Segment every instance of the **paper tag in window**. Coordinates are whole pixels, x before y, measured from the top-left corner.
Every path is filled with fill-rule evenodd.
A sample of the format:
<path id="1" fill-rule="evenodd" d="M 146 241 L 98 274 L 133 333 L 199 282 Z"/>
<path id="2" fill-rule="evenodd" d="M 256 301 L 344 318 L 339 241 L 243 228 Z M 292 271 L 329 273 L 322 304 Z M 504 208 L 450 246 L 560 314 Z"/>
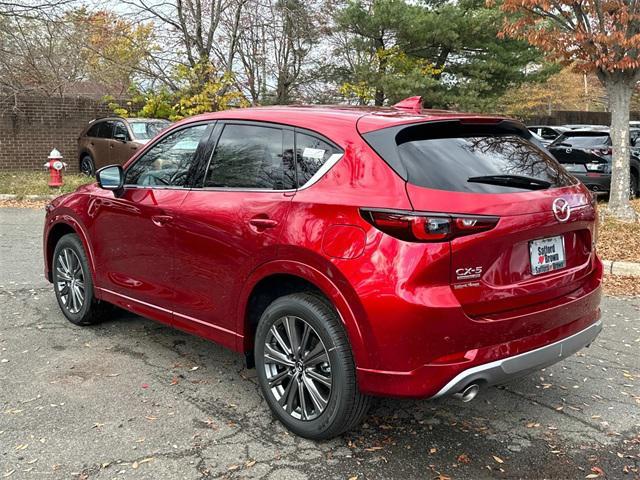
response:
<path id="1" fill-rule="evenodd" d="M 305 157 L 313 159 L 321 160 L 323 159 L 325 154 L 325 150 L 321 149 L 308 148 L 304 148 L 302 156 Z"/>

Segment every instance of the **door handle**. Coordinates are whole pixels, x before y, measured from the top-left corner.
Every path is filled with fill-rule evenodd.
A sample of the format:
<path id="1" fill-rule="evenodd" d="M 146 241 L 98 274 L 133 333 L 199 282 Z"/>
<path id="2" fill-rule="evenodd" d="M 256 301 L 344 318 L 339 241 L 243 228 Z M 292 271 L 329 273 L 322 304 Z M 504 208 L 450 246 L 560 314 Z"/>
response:
<path id="1" fill-rule="evenodd" d="M 173 220 L 173 217 L 169 215 L 155 215 L 151 217 L 152 222 L 158 227 L 162 227 Z"/>
<path id="2" fill-rule="evenodd" d="M 273 228 L 277 226 L 278 222 L 275 220 L 267 218 L 253 218 L 249 220 L 249 224 L 257 228 L 264 229 L 269 228 Z"/>

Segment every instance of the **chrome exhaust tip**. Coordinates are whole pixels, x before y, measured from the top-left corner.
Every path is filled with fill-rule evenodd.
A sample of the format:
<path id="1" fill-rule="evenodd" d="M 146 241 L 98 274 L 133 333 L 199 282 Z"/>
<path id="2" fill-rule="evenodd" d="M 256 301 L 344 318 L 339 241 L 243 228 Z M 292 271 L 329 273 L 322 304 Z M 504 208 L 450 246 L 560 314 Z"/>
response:
<path id="1" fill-rule="evenodd" d="M 476 397 L 480 390 L 479 385 L 474 383 L 466 387 L 460 392 L 454 394 L 454 397 L 459 399 L 465 403 L 472 401 Z"/>

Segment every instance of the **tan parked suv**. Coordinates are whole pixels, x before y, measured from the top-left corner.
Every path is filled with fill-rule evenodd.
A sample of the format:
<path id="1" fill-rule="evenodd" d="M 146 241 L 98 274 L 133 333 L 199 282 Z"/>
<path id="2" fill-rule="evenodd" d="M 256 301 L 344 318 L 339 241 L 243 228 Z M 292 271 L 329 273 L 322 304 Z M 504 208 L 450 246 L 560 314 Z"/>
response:
<path id="1" fill-rule="evenodd" d="M 88 175 L 93 175 L 97 169 L 110 164 L 122 164 L 128 160 L 140 146 L 144 145 L 157 134 L 170 125 L 169 121 L 160 119 L 105 117 L 91 121 L 78 138 L 78 158 L 80 171 Z"/>

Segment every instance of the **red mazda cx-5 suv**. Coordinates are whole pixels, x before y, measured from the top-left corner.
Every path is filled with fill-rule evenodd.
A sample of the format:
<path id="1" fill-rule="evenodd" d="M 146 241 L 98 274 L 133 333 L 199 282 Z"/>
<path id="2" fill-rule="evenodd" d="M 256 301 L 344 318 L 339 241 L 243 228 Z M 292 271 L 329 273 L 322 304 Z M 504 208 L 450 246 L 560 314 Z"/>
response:
<path id="1" fill-rule="evenodd" d="M 64 315 L 76 325 L 94 324 L 112 304 L 214 341 L 246 355 L 249 365 L 255 365 L 263 395 L 276 417 L 293 432 L 312 439 L 330 438 L 355 426 L 366 412 L 372 395 L 433 398 L 455 394 L 468 401 L 484 386 L 501 383 L 557 362 L 591 343 L 601 330 L 599 305 L 603 267 L 595 252 L 597 217 L 590 192 L 535 143 L 525 125 L 509 119 L 436 111 L 399 108 L 281 107 L 243 109 L 202 115 L 177 123 L 147 145 L 124 166 L 106 166 L 97 173 L 98 182 L 56 199 L 47 207 L 44 242 L 46 272 Z"/>

